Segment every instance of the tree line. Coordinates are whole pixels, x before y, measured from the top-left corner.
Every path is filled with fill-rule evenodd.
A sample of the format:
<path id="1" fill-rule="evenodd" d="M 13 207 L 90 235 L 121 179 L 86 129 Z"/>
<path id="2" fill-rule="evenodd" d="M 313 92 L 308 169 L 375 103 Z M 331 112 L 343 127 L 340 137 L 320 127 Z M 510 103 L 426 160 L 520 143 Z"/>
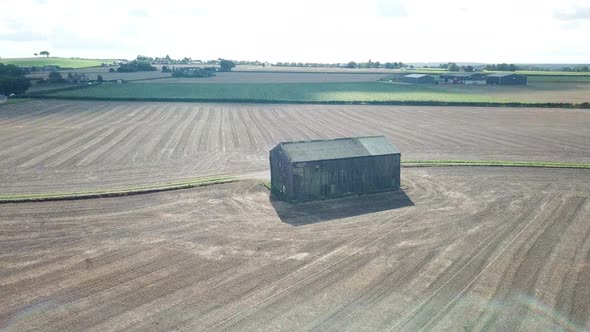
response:
<path id="1" fill-rule="evenodd" d="M 7 95 L 24 93 L 31 85 L 30 80 L 25 77 L 26 72 L 22 69 L 17 66 L 13 65 L 5 65 L 0 62 L 0 94 Z"/>
<path id="2" fill-rule="evenodd" d="M 571 72 L 590 72 L 590 69 L 588 65 L 579 65 L 577 66 L 572 67 L 570 66 L 564 67 L 563 66 L 562 71 Z"/>

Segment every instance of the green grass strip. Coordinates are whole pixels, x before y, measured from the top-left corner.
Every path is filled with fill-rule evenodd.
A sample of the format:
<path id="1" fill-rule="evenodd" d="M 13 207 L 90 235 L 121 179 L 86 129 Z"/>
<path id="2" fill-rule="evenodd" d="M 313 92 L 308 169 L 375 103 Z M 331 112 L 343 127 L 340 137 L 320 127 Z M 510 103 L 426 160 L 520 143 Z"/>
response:
<path id="1" fill-rule="evenodd" d="M 15 104 L 29 101 L 34 100 L 31 98 L 10 98 L 4 103 L 0 104 L 0 106 L 5 105 Z"/>
<path id="2" fill-rule="evenodd" d="M 116 188 L 92 191 L 69 192 L 63 193 L 46 193 L 22 194 L 0 195 L 0 203 L 32 202 L 47 201 L 84 199 L 110 197 L 126 196 L 164 191 L 183 189 L 218 184 L 235 182 L 239 179 L 232 177 L 212 177 L 210 178 L 205 178 L 174 182 L 131 187 L 120 187 Z"/>
<path id="3" fill-rule="evenodd" d="M 512 161 L 490 160 L 405 160 L 401 163 L 406 166 L 483 166 L 506 167 L 532 167 L 555 168 L 567 168 L 586 169 L 590 169 L 590 163 L 580 163 L 558 162 L 525 161 Z"/>

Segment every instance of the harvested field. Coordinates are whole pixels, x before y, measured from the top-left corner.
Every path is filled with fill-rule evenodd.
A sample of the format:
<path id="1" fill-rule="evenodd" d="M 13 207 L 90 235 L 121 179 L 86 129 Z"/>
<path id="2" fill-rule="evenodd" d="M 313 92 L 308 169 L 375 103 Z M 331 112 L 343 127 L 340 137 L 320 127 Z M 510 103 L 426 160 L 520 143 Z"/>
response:
<path id="1" fill-rule="evenodd" d="M 351 106 L 167 103 L 36 100 L 23 103 L 0 106 L 0 194 L 85 191 L 151 184 L 215 175 L 266 176 L 268 167 L 268 150 L 280 141 L 385 134 L 400 147 L 404 160 L 504 160 L 524 161 L 590 162 L 590 112 L 582 110 L 509 108 Z"/>
<path id="2" fill-rule="evenodd" d="M 163 79 L 135 81 L 134 83 L 190 83 L 194 84 L 203 83 L 314 83 L 337 82 L 366 82 L 377 81 L 385 76 L 384 74 L 371 74 L 339 73 L 329 74 L 331 73 L 275 73 L 271 72 L 267 73 L 228 72 L 219 72 L 214 76 L 206 78 L 167 78 Z"/>
<path id="3" fill-rule="evenodd" d="M 94 200 L 0 205 L 0 329 L 17 330 L 189 330 L 375 330 L 414 331 L 422 329 L 447 330 L 590 330 L 590 172 L 585 170 L 559 170 L 510 168 L 431 168 L 402 170 L 403 191 L 303 204 L 294 206 L 270 200 L 268 191 L 257 181 L 252 181 L 149 195 Z"/>
<path id="4" fill-rule="evenodd" d="M 385 74 L 373 73 L 330 73 L 296 72 L 288 73 L 266 72 L 218 72 L 215 76 L 207 78 L 173 78 L 170 73 L 161 73 L 161 66 L 158 66 L 160 70 L 151 72 L 120 73 L 116 72 L 109 72 L 110 67 L 97 67 L 72 70 L 64 70 L 59 72 L 65 77 L 69 73 L 84 73 L 92 80 L 96 80 L 99 74 L 107 81 L 118 80 L 133 81 L 139 83 L 192 83 L 196 84 L 201 83 L 314 83 L 337 82 L 368 82 L 377 81 L 385 76 Z M 30 78 L 48 78 L 49 72 L 36 72 L 26 76 Z M 174 67 L 199 67 L 197 66 L 179 66 Z"/>
<path id="5" fill-rule="evenodd" d="M 418 85 L 402 83 L 368 82 L 281 83 L 262 83 L 258 84 L 238 83 L 215 84 L 211 83 L 196 83 L 192 84 L 182 83 L 163 83 L 159 80 L 154 80 L 149 83 L 123 84 L 107 84 L 92 86 L 88 88 L 45 94 L 50 97 L 64 98 L 117 100 L 186 101 L 259 101 L 288 103 L 292 102 L 305 103 L 344 103 L 431 102 L 454 103 L 557 103 L 578 104 L 590 102 L 590 83 L 536 83 L 525 86 L 477 86 L 444 84 L 436 85 Z M 181 82 L 189 82 L 182 78 Z M 196 79 L 192 82 L 202 82 Z"/>

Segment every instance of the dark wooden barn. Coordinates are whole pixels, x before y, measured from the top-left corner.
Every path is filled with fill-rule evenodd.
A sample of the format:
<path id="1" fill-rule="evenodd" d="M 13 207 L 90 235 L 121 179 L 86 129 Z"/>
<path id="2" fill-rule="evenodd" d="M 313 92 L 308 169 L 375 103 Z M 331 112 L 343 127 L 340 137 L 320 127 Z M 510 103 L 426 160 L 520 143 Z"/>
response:
<path id="1" fill-rule="evenodd" d="M 403 78 L 403 82 L 411 83 L 416 84 L 433 84 L 435 83 L 435 79 L 433 76 L 424 74 L 408 74 L 410 75 L 405 75 Z"/>
<path id="2" fill-rule="evenodd" d="M 491 85 L 527 85 L 527 76 L 513 73 L 496 73 L 494 74 L 487 75 L 486 80 L 486 84 Z"/>
<path id="3" fill-rule="evenodd" d="M 400 183 L 400 161 L 401 155 L 398 149 L 383 136 L 371 136 L 322 140 L 290 142 L 280 143 L 270 151 L 271 191 L 279 199 L 291 202 L 299 202 L 339 197 L 350 195 L 380 192 L 399 189 Z"/>

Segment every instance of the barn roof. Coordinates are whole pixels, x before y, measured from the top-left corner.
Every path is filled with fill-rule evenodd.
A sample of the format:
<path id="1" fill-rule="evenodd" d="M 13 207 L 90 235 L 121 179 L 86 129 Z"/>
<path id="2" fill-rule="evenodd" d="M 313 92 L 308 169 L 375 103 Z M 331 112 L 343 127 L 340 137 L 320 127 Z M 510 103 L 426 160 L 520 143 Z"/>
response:
<path id="1" fill-rule="evenodd" d="M 408 78 L 420 78 L 429 76 L 431 75 L 423 74 L 409 74 L 403 77 Z"/>
<path id="2" fill-rule="evenodd" d="M 326 140 L 299 141 L 295 142 L 283 142 L 279 144 L 286 153 L 291 162 L 299 162 L 323 160 L 344 159 L 349 158 L 373 156 L 396 154 L 400 153 L 396 146 L 391 143 L 383 136 L 369 136 L 367 137 L 355 137 Z"/>
<path id="3" fill-rule="evenodd" d="M 468 77 L 473 75 L 473 73 L 445 73 L 447 74 L 442 74 L 439 76 L 444 77 Z"/>

